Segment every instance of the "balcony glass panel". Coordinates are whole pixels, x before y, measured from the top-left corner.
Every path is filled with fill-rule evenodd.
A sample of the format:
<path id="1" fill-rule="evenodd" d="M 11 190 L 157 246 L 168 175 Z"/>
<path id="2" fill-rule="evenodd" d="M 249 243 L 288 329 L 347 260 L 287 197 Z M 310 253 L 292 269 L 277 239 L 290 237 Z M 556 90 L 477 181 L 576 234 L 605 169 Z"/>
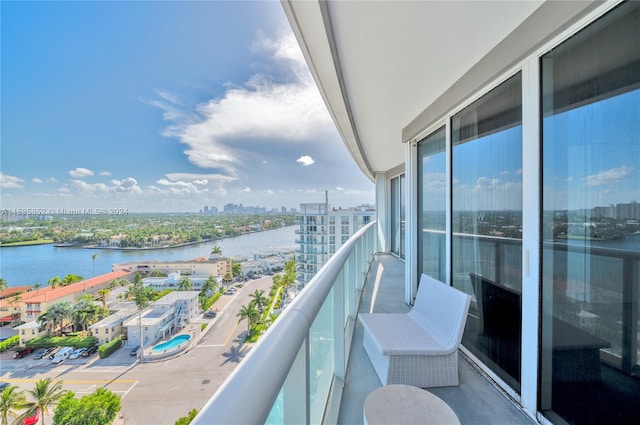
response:
<path id="1" fill-rule="evenodd" d="M 444 127 L 438 130 L 419 142 L 418 147 L 418 179 L 420 190 L 418 198 L 418 217 L 419 229 L 418 242 L 419 274 L 425 273 L 443 282 L 446 281 L 446 234 L 446 163 L 445 142 L 446 136 Z"/>
<path id="2" fill-rule="evenodd" d="M 559 416 L 569 423 L 630 423 L 637 420 L 637 409 L 640 404 L 640 380 L 638 376 L 640 233 L 640 96 L 640 3 L 625 2 L 542 57 L 543 207 L 541 409 L 554 420 Z"/>
<path id="3" fill-rule="evenodd" d="M 463 345 L 482 361 L 516 391 L 520 391 L 521 333 L 521 315 L 522 177 L 522 101 L 521 75 L 517 74 L 457 114 L 452 119 L 452 269 L 453 285 L 471 295 L 472 301 L 463 339 Z"/>
<path id="4" fill-rule="evenodd" d="M 335 286 L 329 294 L 311 327 L 309 334 L 309 363 L 310 409 L 311 423 L 321 423 L 333 376 L 334 370 L 334 346 L 335 342 L 334 327 L 335 312 L 334 309 L 333 294 L 336 289 Z"/>

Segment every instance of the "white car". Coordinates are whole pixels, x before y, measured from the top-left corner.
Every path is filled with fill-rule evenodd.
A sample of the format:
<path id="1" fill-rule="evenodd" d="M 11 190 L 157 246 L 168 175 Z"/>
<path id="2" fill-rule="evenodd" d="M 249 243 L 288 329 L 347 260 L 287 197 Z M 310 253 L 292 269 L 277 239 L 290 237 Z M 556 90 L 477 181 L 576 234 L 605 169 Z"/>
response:
<path id="1" fill-rule="evenodd" d="M 86 348 L 80 348 L 75 350 L 69 355 L 69 359 L 76 359 L 82 355 L 86 350 Z"/>
<path id="2" fill-rule="evenodd" d="M 57 364 L 58 364 L 69 358 L 69 357 L 74 350 L 74 348 L 72 347 L 63 347 L 56 353 L 52 360 L 52 363 Z"/>

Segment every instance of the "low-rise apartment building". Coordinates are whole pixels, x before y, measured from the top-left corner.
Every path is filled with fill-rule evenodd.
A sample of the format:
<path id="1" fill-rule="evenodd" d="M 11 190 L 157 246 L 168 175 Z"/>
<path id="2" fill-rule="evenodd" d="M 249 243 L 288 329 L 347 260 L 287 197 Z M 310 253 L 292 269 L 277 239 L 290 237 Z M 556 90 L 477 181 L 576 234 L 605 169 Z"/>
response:
<path id="1" fill-rule="evenodd" d="M 136 313 L 136 308 L 135 304 L 131 302 L 126 302 L 124 308 L 92 325 L 89 328 L 89 334 L 97 338 L 98 344 L 108 343 L 118 336 L 122 334 L 124 327 L 124 322 Z"/>
<path id="2" fill-rule="evenodd" d="M 158 260 L 131 262 L 112 265 L 112 270 L 128 270 L 131 272 L 139 272 L 149 276 L 153 271 L 157 270 L 163 273 L 168 274 L 174 272 L 179 272 L 182 274 L 223 276 L 227 273 L 231 273 L 231 259 L 227 258 L 219 258 L 203 257 L 201 258 L 183 261 L 156 261 Z"/>
<path id="3" fill-rule="evenodd" d="M 123 325 L 127 330 L 127 336 L 130 346 L 136 346 L 140 345 L 141 327 L 144 344 L 145 346 L 150 345 L 161 339 L 165 338 L 194 320 L 200 312 L 198 301 L 199 291 L 177 291 L 169 294 L 157 301 L 150 307 L 142 311 L 140 315 L 134 314 L 128 319 L 124 321 Z"/>
<path id="4" fill-rule="evenodd" d="M 46 327 L 41 326 L 37 321 L 30 321 L 14 328 L 14 330 L 18 331 L 19 339 L 19 346 L 24 347 L 27 341 L 38 337 L 42 337 L 47 335 L 47 331 Z"/>

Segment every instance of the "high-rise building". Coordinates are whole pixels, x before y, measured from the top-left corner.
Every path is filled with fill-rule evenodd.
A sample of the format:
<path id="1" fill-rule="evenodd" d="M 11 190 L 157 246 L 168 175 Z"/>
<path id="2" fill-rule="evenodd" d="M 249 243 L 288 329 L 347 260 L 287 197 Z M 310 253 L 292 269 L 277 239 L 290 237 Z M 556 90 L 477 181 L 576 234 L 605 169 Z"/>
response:
<path id="1" fill-rule="evenodd" d="M 297 261 L 298 267 L 298 282 L 307 283 L 316 273 L 328 259 L 332 255 L 358 230 L 368 223 L 375 219 L 375 207 L 368 205 L 346 209 L 338 208 L 333 208 L 327 203 L 306 203 L 300 205 L 300 227 L 296 230 L 297 238 L 295 243 L 299 244 Z"/>

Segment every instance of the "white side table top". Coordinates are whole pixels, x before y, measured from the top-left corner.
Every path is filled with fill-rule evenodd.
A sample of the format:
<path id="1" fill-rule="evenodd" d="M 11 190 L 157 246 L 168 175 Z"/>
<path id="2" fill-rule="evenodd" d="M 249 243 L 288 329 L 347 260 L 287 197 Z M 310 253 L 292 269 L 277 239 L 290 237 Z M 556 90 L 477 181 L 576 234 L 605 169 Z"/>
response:
<path id="1" fill-rule="evenodd" d="M 460 425 L 460 421 L 453 410 L 442 400 L 433 394 L 423 389 L 407 385 L 395 384 L 380 387 L 369 394 L 364 405 L 364 425 L 425 425 L 429 424 L 440 425 Z"/>

